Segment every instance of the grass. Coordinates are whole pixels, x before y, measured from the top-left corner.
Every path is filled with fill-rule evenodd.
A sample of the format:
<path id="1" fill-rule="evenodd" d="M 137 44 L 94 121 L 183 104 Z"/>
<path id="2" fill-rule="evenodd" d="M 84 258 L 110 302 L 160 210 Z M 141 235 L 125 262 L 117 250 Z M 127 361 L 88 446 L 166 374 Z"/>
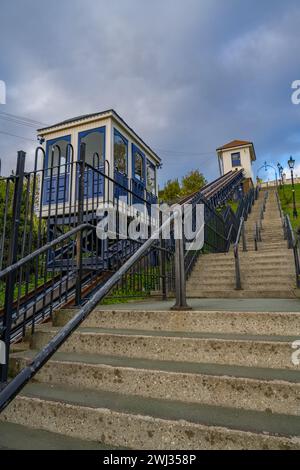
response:
<path id="1" fill-rule="evenodd" d="M 14 293 L 14 301 L 17 301 L 20 294 L 20 297 L 24 296 L 27 292 L 28 294 L 32 293 L 35 289 L 36 285 L 35 280 L 35 276 L 31 274 L 28 285 L 26 288 L 26 284 L 27 283 L 23 282 L 21 284 L 17 282 L 15 286 Z M 5 289 L 6 285 L 5 282 L 1 282 L 0 285 L 0 308 L 4 308 L 5 298 Z M 44 277 L 40 277 L 37 281 L 37 287 L 38 287 L 42 286 L 45 282 L 45 278 Z M 47 274 L 46 282 L 52 280 L 52 276 L 51 274 Z"/>
<path id="2" fill-rule="evenodd" d="M 296 205 L 298 213 L 298 217 L 296 218 L 293 217 L 293 202 L 292 185 L 285 185 L 279 188 L 278 191 L 282 207 L 284 213 L 289 215 L 293 229 L 296 230 L 300 227 L 300 184 L 295 184 L 295 193 Z"/>
<path id="3" fill-rule="evenodd" d="M 103 299 L 100 303 L 102 305 L 108 305 L 121 304 L 133 302 L 138 301 L 142 301 L 146 299 L 146 297 L 144 296 L 142 297 L 108 297 Z"/>
<path id="4" fill-rule="evenodd" d="M 239 201 L 234 201 L 232 200 L 228 202 L 229 207 L 230 206 L 234 213 L 236 213 L 239 203 Z"/>
<path id="5" fill-rule="evenodd" d="M 149 296 L 151 291 L 155 289 L 158 283 L 159 279 L 159 271 L 157 267 L 153 267 L 149 273 L 141 272 L 143 273 L 133 273 L 124 276 L 122 286 L 119 286 L 112 290 L 110 294 L 101 301 L 100 304 L 107 305 L 127 303 L 131 301 L 138 301 L 145 300 Z"/>

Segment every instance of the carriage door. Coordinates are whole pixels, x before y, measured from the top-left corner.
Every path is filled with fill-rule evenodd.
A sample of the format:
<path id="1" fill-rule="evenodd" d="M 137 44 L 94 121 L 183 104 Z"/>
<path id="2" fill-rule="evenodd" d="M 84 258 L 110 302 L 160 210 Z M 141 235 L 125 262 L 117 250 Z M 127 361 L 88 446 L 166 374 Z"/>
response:
<path id="1" fill-rule="evenodd" d="M 101 170 L 102 173 L 104 169 L 105 151 L 105 126 L 103 127 L 94 129 L 79 133 L 78 148 L 78 157 L 80 154 L 80 147 L 81 143 L 86 143 L 86 157 L 85 155 L 86 166 L 84 184 L 84 198 L 91 198 L 103 196 L 104 182 L 103 176 L 96 170 Z"/>
<path id="2" fill-rule="evenodd" d="M 121 197 L 128 202 L 128 153 L 128 141 L 114 128 L 114 178 L 115 182 L 114 187 L 114 197 L 118 199 Z"/>
<path id="3" fill-rule="evenodd" d="M 132 166 L 133 172 L 132 170 L 133 175 L 132 182 L 133 200 L 133 204 L 143 204 L 144 199 L 145 187 L 145 156 L 139 149 L 139 148 L 132 144 Z"/>
<path id="4" fill-rule="evenodd" d="M 69 164 L 70 153 L 67 147 L 71 140 L 71 135 L 47 141 L 46 148 L 46 153 L 44 177 L 43 192 L 43 205 L 52 205 L 56 206 L 59 204 L 65 203 L 69 198 L 70 165 Z"/>

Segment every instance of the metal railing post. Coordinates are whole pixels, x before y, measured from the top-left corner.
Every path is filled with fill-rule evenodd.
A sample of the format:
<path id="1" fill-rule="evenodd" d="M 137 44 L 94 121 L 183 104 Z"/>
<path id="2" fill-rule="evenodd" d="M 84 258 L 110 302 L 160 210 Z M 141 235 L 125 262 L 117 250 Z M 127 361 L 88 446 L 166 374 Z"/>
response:
<path id="1" fill-rule="evenodd" d="M 242 228 L 242 237 L 243 247 L 243 251 L 247 251 L 247 243 L 246 238 L 245 223 L 243 223 Z"/>
<path id="2" fill-rule="evenodd" d="M 186 281 L 184 259 L 184 244 L 183 235 L 175 240 L 175 281 L 176 301 L 175 305 L 170 310 L 191 310 L 191 307 L 188 306 L 186 300 Z"/>
<path id="3" fill-rule="evenodd" d="M 236 279 L 236 290 L 241 290 L 242 288 L 241 283 L 241 279 L 240 268 L 238 252 L 237 252 L 235 256 L 235 261 Z"/>
<path id="4" fill-rule="evenodd" d="M 258 251 L 258 236 L 259 238 L 258 232 L 259 234 L 258 229 L 258 225 L 256 221 L 254 231 L 254 245 L 255 251 Z"/>
<path id="5" fill-rule="evenodd" d="M 161 231 L 160 236 L 160 248 L 161 246 L 160 255 L 160 275 L 161 281 L 162 299 L 165 300 L 167 299 L 167 293 L 166 272 L 166 260 L 165 245 L 165 241 L 163 237 L 163 233 Z M 160 209 L 159 214 L 159 226 L 162 226 L 163 221 L 162 212 Z"/>
<path id="6" fill-rule="evenodd" d="M 85 167 L 85 158 L 86 144 L 81 142 L 80 149 L 79 174 L 78 175 L 78 225 L 81 225 L 83 222 L 84 200 L 84 189 Z M 77 261 L 76 291 L 75 302 L 77 306 L 81 304 L 82 275 L 82 250 L 83 234 L 81 230 L 77 235 L 76 245 L 77 257 L 76 261 Z"/>
<path id="7" fill-rule="evenodd" d="M 12 215 L 13 215 L 12 229 L 9 247 L 8 258 L 8 265 L 14 264 L 17 260 L 19 231 L 22 199 L 24 176 L 26 154 L 23 150 L 18 152 L 15 180 Z M 16 278 L 16 270 L 7 275 L 6 281 L 4 309 L 3 330 L 2 340 L 5 345 L 5 363 L 0 366 L 0 387 L 6 384 L 8 377 L 9 357 L 13 307 Z"/>

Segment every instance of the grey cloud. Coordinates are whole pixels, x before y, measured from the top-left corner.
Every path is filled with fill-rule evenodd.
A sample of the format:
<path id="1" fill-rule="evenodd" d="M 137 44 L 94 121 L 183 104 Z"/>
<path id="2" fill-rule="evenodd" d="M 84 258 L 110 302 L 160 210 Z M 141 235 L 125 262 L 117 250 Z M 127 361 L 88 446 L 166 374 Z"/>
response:
<path id="1" fill-rule="evenodd" d="M 8 103 L 4 111 L 30 117 L 48 123 L 68 117 L 113 107 L 162 155 L 164 166 L 161 175 L 161 182 L 197 167 L 209 178 L 217 177 L 216 147 L 232 138 L 251 139 L 257 145 L 258 168 L 265 159 L 282 161 L 291 153 L 300 157 L 298 146 L 300 107 L 292 106 L 290 98 L 292 81 L 300 78 L 300 58 L 298 53 L 300 5 L 297 1 L 259 0 L 154 0 L 150 2 L 135 0 L 54 0 L 50 2 L 33 0 L 1 0 L 0 61 L 0 79 L 5 79 L 8 86 Z M 0 155 L 4 161 L 4 170 L 9 171 L 19 147 L 32 151 L 34 144 L 0 134 Z M 0 119 L 0 130 L 34 138 L 35 134 L 28 129 L 5 123 Z"/>

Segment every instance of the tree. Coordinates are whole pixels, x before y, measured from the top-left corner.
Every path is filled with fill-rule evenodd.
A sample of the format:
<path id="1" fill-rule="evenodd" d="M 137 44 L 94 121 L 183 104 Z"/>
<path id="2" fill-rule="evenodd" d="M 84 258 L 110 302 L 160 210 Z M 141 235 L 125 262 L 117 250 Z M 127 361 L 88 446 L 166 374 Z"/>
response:
<path id="1" fill-rule="evenodd" d="M 176 180 L 168 180 L 163 189 L 163 190 L 159 191 L 159 199 L 164 202 L 166 202 L 170 204 L 174 203 L 179 199 L 181 190 L 180 185 L 178 179 L 174 179 Z"/>
<path id="2" fill-rule="evenodd" d="M 206 184 L 206 180 L 203 174 L 198 170 L 193 170 L 183 177 L 180 185 L 178 179 L 168 180 L 164 188 L 159 193 L 159 200 L 170 204 L 175 203 L 179 201 L 181 197 L 187 196 L 199 190 Z"/>
<path id="3" fill-rule="evenodd" d="M 193 170 L 185 176 L 182 179 L 181 196 L 187 196 L 195 192 L 200 190 L 206 183 L 206 180 L 203 174 L 198 170 Z"/>

